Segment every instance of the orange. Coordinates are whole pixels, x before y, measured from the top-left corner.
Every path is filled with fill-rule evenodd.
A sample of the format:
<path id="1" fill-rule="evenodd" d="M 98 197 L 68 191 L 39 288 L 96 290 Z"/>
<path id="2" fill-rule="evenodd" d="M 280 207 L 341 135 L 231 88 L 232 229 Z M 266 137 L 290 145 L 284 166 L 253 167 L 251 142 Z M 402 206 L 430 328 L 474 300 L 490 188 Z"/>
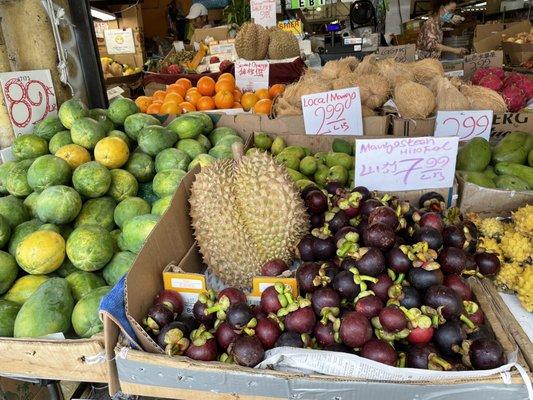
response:
<path id="1" fill-rule="evenodd" d="M 221 90 L 215 95 L 214 100 L 217 109 L 229 109 L 233 107 L 234 101 L 234 97 L 231 91 L 225 90 Z"/>
<path id="2" fill-rule="evenodd" d="M 184 97 L 186 93 L 187 90 L 183 85 L 179 84 L 172 84 L 167 87 L 167 93 L 174 93 L 178 94 L 182 97 Z"/>
<path id="3" fill-rule="evenodd" d="M 196 111 L 196 107 L 192 104 L 189 102 L 183 102 L 179 104 L 179 105 L 181 113 L 185 113 L 189 112 Z"/>
<path id="4" fill-rule="evenodd" d="M 152 96 L 154 100 L 158 100 L 163 101 L 167 93 L 165 93 L 167 92 L 162 90 L 158 90 L 154 92 L 153 96 Z"/>
<path id="5" fill-rule="evenodd" d="M 219 76 L 218 81 L 225 80 L 232 80 L 230 81 L 235 82 L 235 80 L 234 76 L 230 73 L 224 73 Z"/>
<path id="6" fill-rule="evenodd" d="M 152 102 L 152 98 L 150 97 L 144 96 L 140 96 L 135 100 L 135 104 L 136 104 L 142 113 L 146 112 L 146 111 L 148 107 Z"/>
<path id="7" fill-rule="evenodd" d="M 177 102 L 171 101 L 166 101 L 161 105 L 159 113 L 162 114 L 181 114 L 181 110 Z"/>
<path id="8" fill-rule="evenodd" d="M 235 85 L 234 82 L 233 82 L 228 79 L 222 79 L 224 80 L 219 80 L 215 85 L 215 92 L 217 93 L 221 91 L 227 91 L 231 92 L 235 89 Z"/>
<path id="9" fill-rule="evenodd" d="M 216 107 L 215 102 L 212 97 L 206 96 L 202 96 L 198 101 L 196 105 L 197 110 L 203 111 L 206 110 L 214 110 Z"/>
<path id="10" fill-rule="evenodd" d="M 261 100 L 262 99 L 270 99 L 269 89 L 258 89 L 255 93 L 257 97 Z"/>
<path id="11" fill-rule="evenodd" d="M 259 99 L 255 93 L 251 92 L 247 92 L 242 95 L 240 102 L 241 103 L 244 110 L 247 111 L 251 110 L 256 103 L 257 103 Z"/>
<path id="12" fill-rule="evenodd" d="M 192 90 L 188 92 L 185 97 L 185 101 L 190 103 L 196 107 L 198 100 L 203 96 L 197 91 L 192 91 Z"/>
<path id="13" fill-rule="evenodd" d="M 162 104 L 156 103 L 151 103 L 147 108 L 146 113 L 149 114 L 158 114 L 160 113 L 161 105 Z"/>
<path id="14" fill-rule="evenodd" d="M 192 84 L 190 80 L 186 78 L 179 78 L 175 83 L 182 86 L 187 90 L 191 88 L 192 86 Z"/>
<path id="15" fill-rule="evenodd" d="M 238 109 L 242 108 L 242 107 L 241 103 L 237 102 L 234 102 L 233 107 L 234 108 L 238 108 Z"/>
<path id="16" fill-rule="evenodd" d="M 242 94 L 240 90 L 238 89 L 234 89 L 233 93 L 235 101 L 239 102 L 242 96 Z"/>
<path id="17" fill-rule="evenodd" d="M 211 77 L 205 76 L 201 78 L 198 81 L 196 86 L 199 92 L 204 96 L 213 96 L 215 93 L 215 82 Z"/>
<path id="18" fill-rule="evenodd" d="M 285 89 L 285 86 L 282 84 L 275 84 L 270 87 L 269 92 L 270 98 L 273 99 L 283 93 Z"/>
<path id="19" fill-rule="evenodd" d="M 253 108 L 254 113 L 260 114 L 264 114 L 269 115 L 271 111 L 272 105 L 272 100 L 268 99 L 262 99 L 255 103 L 255 104 Z"/>
<path id="20" fill-rule="evenodd" d="M 184 98 L 179 94 L 175 92 L 170 92 L 165 96 L 164 101 L 165 103 L 171 101 L 169 102 L 174 102 L 177 104 L 178 104 L 184 101 Z"/>

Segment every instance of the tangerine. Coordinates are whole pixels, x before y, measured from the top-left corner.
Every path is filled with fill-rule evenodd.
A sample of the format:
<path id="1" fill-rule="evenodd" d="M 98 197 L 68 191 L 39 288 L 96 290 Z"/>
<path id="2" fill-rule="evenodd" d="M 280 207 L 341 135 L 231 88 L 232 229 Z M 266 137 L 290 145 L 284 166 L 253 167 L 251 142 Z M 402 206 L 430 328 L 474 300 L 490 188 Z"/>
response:
<path id="1" fill-rule="evenodd" d="M 139 96 L 135 101 L 135 103 L 140 110 L 140 112 L 146 112 L 146 110 L 148 107 L 152 102 L 152 98 L 147 96 Z"/>
<path id="2" fill-rule="evenodd" d="M 179 78 L 175 83 L 182 86 L 187 90 L 191 88 L 192 86 L 192 84 L 190 80 L 186 78 Z"/>
<path id="3" fill-rule="evenodd" d="M 196 107 L 197 105 L 197 103 L 202 96 L 197 90 L 193 91 L 192 90 L 188 92 L 185 97 L 185 101 L 190 103 Z"/>
<path id="4" fill-rule="evenodd" d="M 227 90 L 221 90 L 215 95 L 214 100 L 217 109 L 228 109 L 232 108 L 235 101 L 234 102 L 234 97 L 231 91 Z"/>
<path id="5" fill-rule="evenodd" d="M 196 108 L 192 103 L 188 102 L 183 102 L 179 104 L 180 110 L 182 114 L 184 113 L 196 111 Z"/>
<path id="6" fill-rule="evenodd" d="M 215 92 L 217 93 L 221 91 L 227 91 L 231 92 L 235 89 L 235 85 L 233 81 L 231 81 L 228 79 L 222 79 L 224 80 L 219 80 L 215 85 Z"/>
<path id="7" fill-rule="evenodd" d="M 168 114 L 174 114 L 178 115 L 181 114 L 181 110 L 177 102 L 171 101 L 165 101 L 160 107 L 159 113 L 167 115 Z"/>
<path id="8" fill-rule="evenodd" d="M 215 102 L 212 97 L 206 96 L 202 96 L 197 102 L 196 106 L 197 110 L 203 111 L 208 110 L 214 110 L 216 107 Z"/>
<path id="9" fill-rule="evenodd" d="M 167 93 L 174 93 L 178 94 L 182 97 L 184 97 L 186 93 L 187 90 L 183 85 L 174 83 L 176 84 L 167 85 Z"/>
<path id="10" fill-rule="evenodd" d="M 148 114 L 158 114 L 160 113 L 161 105 L 160 103 L 156 102 L 154 102 L 147 107 L 146 112 Z"/>
<path id="11" fill-rule="evenodd" d="M 204 96 L 213 96 L 215 93 L 215 86 L 216 84 L 213 78 L 206 76 L 202 77 L 198 81 L 196 86 L 199 92 Z"/>
<path id="12" fill-rule="evenodd" d="M 224 73 L 219 76 L 218 81 L 225 80 L 232 80 L 230 81 L 235 82 L 235 77 L 230 73 Z"/>
<path id="13" fill-rule="evenodd" d="M 264 114 L 268 115 L 271 113 L 272 105 L 272 100 L 268 99 L 262 99 L 255 103 L 255 104 L 253 108 L 254 113 L 260 114 Z"/>
<path id="14" fill-rule="evenodd" d="M 235 101 L 239 102 L 242 96 L 242 92 L 238 89 L 234 89 L 233 93 Z"/>
<path id="15" fill-rule="evenodd" d="M 273 99 L 283 93 L 285 89 L 285 85 L 281 84 L 273 84 L 269 89 L 269 94 L 271 99 Z"/>
<path id="16" fill-rule="evenodd" d="M 257 89 L 255 93 L 259 100 L 264 99 L 270 99 L 270 97 L 269 90 L 264 88 L 262 89 Z"/>
<path id="17" fill-rule="evenodd" d="M 157 100 L 164 101 L 164 99 L 167 93 L 165 92 L 167 91 L 160 90 L 156 90 L 152 96 L 154 100 Z"/>
<path id="18" fill-rule="evenodd" d="M 242 108 L 242 107 L 241 103 L 238 102 L 234 102 L 233 107 L 234 109 L 238 109 Z"/>
<path id="19" fill-rule="evenodd" d="M 247 111 L 251 110 L 255 104 L 259 101 L 259 99 L 255 93 L 251 92 L 247 92 L 242 95 L 240 102 L 241 103 L 244 110 Z"/>
<path id="20" fill-rule="evenodd" d="M 184 97 L 179 94 L 175 92 L 170 92 L 165 96 L 164 101 L 165 103 L 170 101 L 175 103 L 178 104 L 184 101 Z"/>

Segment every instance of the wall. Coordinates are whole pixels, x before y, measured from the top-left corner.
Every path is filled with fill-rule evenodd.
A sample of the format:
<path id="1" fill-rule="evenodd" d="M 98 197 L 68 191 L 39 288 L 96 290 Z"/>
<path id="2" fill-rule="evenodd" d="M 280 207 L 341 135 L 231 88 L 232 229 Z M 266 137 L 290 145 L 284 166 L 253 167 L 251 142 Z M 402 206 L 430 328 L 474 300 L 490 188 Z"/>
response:
<path id="1" fill-rule="evenodd" d="M 167 16 L 167 8 L 169 3 L 176 0 L 145 0 L 142 4 L 142 15 L 144 23 L 144 33 L 146 38 L 161 37 L 166 37 L 168 29 Z M 187 12 L 192 4 L 192 0 L 177 0 L 183 11 L 183 12 Z"/>

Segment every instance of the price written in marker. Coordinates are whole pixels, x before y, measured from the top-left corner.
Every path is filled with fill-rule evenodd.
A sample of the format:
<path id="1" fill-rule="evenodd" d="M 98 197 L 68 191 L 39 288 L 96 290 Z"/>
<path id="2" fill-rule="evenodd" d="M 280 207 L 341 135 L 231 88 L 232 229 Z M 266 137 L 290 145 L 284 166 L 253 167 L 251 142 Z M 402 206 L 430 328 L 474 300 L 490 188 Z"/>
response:
<path id="1" fill-rule="evenodd" d="M 236 83 L 238 87 L 245 91 L 252 91 L 263 88 L 269 88 L 269 61 L 248 61 L 238 60 L 235 64 L 235 71 Z"/>
<path id="2" fill-rule="evenodd" d="M 302 104 L 306 135 L 363 135 L 363 128 L 359 88 L 356 87 L 302 96 L 301 100 Z"/>
<path id="3" fill-rule="evenodd" d="M 475 53 L 464 57 L 464 75 L 465 79 L 470 79 L 471 77 L 477 69 L 489 67 L 502 67 L 503 63 L 503 51 L 488 51 L 490 52 L 479 53 Z"/>
<path id="4" fill-rule="evenodd" d="M 468 141 L 476 137 L 482 137 L 489 141 L 492 126 L 493 114 L 493 110 L 472 110 L 470 111 L 438 111 L 436 118 L 434 135 L 438 137 L 447 136 L 458 136 L 460 141 Z"/>
<path id="5" fill-rule="evenodd" d="M 376 54 L 379 59 L 394 58 L 398 62 L 410 62 L 415 61 L 416 46 L 413 44 L 409 44 L 407 45 L 379 47 Z"/>
<path id="6" fill-rule="evenodd" d="M 250 0 L 250 7 L 251 17 L 255 23 L 264 27 L 271 27 L 276 26 L 276 0 Z"/>
<path id="7" fill-rule="evenodd" d="M 357 186 L 365 186 L 372 190 L 393 191 L 399 191 L 451 187 L 453 183 L 458 143 L 458 137 L 418 137 L 420 138 L 366 139 L 356 140 L 356 153 L 355 182 Z"/>

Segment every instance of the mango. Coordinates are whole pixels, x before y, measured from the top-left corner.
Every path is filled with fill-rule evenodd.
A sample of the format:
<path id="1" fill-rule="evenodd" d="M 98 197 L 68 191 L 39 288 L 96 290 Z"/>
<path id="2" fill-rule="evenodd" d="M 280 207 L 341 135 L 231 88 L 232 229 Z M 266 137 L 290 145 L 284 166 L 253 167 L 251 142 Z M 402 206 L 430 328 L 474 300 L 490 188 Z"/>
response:
<path id="1" fill-rule="evenodd" d="M 292 153 L 287 153 L 283 152 L 279 154 L 276 157 L 276 161 L 287 168 L 290 168 L 294 170 L 298 170 L 300 162 L 300 159 Z"/>
<path id="2" fill-rule="evenodd" d="M 490 162 L 491 156 L 491 151 L 490 146 L 487 140 L 483 138 L 474 138 L 459 149 L 457 157 L 457 163 L 456 167 L 458 170 L 480 172 L 484 170 Z"/>
<path id="3" fill-rule="evenodd" d="M 352 169 L 354 166 L 354 158 L 348 154 L 335 152 L 331 152 L 326 155 L 325 159 L 326 165 L 330 168 L 334 166 L 341 166 L 348 170 Z"/>
<path id="4" fill-rule="evenodd" d="M 349 155 L 353 155 L 354 149 L 354 145 L 346 140 L 338 138 L 335 138 L 332 143 L 332 148 L 333 152 L 339 152 L 344 153 Z"/>
<path id="5" fill-rule="evenodd" d="M 299 159 L 297 160 L 299 160 L 306 156 L 306 152 L 305 151 L 302 147 L 298 146 L 288 146 L 283 149 L 279 154 L 281 157 L 281 155 L 285 155 L 285 157 L 294 157 Z"/>
<path id="6" fill-rule="evenodd" d="M 317 160 L 312 156 L 305 156 L 300 162 L 299 167 L 299 171 L 303 174 L 308 176 L 312 176 L 316 171 L 318 164 Z"/>
<path id="7" fill-rule="evenodd" d="M 347 169 L 340 165 L 334 165 L 329 169 L 327 177 L 327 181 L 330 182 L 339 182 L 343 187 L 346 183 L 348 179 L 348 173 Z"/>
<path id="8" fill-rule="evenodd" d="M 279 154 L 285 149 L 286 145 L 286 144 L 283 138 L 278 136 L 274 139 L 270 148 L 271 153 L 275 156 Z"/>
<path id="9" fill-rule="evenodd" d="M 530 133 L 516 131 L 511 133 L 506 136 L 494 147 L 492 155 L 492 160 L 494 164 L 501 162 L 506 162 L 520 164 L 524 164 L 528 156 L 531 144 Z"/>
<path id="10" fill-rule="evenodd" d="M 328 174 L 329 172 L 329 168 L 323 164 L 319 164 L 317 168 L 317 170 L 314 175 L 314 181 L 320 186 L 324 186 L 327 182 Z"/>
<path id="11" fill-rule="evenodd" d="M 303 174 L 296 170 L 290 168 L 286 168 L 287 172 L 293 181 L 295 182 L 302 179 L 306 179 L 306 178 Z"/>
<path id="12" fill-rule="evenodd" d="M 483 172 L 486 175 L 491 179 L 493 179 L 493 180 L 498 176 L 494 170 L 494 167 L 489 165 Z"/>
<path id="13" fill-rule="evenodd" d="M 528 157 L 528 165 L 531 167 L 533 167 L 533 150 L 532 148 L 529 152 Z"/>
<path id="14" fill-rule="evenodd" d="M 254 146 L 259 149 L 266 150 L 270 149 L 271 146 L 273 142 L 273 140 L 268 134 L 261 132 L 260 133 L 256 133 L 254 137 Z"/>

